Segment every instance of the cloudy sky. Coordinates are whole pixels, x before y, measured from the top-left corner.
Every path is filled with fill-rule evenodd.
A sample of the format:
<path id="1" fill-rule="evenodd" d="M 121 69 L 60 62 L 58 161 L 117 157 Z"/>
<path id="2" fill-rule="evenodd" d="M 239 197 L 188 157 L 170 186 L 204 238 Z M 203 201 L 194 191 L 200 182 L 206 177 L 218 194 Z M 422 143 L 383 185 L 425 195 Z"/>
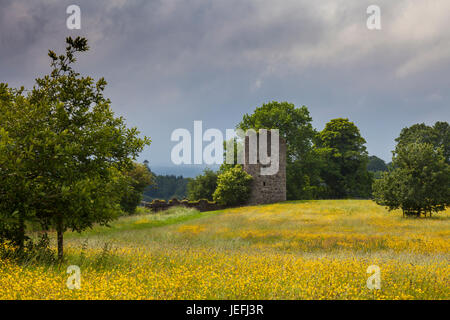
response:
<path id="1" fill-rule="evenodd" d="M 202 120 L 204 128 L 233 129 L 245 113 L 249 113 L 263 103 L 273 100 L 293 102 L 296 106 L 307 105 L 315 127 L 320 131 L 331 118 L 346 117 L 355 122 L 366 140 L 369 153 L 390 161 L 395 139 L 403 127 L 420 122 L 450 121 L 450 0 L 369 0 L 281 0 L 126 0 L 67 1 L 55 0 L 0 0 L 0 82 L 8 82 L 12 87 L 22 86 L 31 87 L 35 78 L 49 72 L 48 49 L 63 51 L 65 37 L 81 35 L 88 37 L 91 50 L 79 57 L 78 67 L 81 73 L 97 78 L 104 76 L 109 83 L 106 94 L 111 98 L 113 111 L 126 118 L 129 126 L 136 126 L 154 141 L 143 153 L 140 160 L 149 159 L 153 165 L 171 165 L 170 152 L 175 143 L 170 141 L 171 132 L 177 128 L 193 129 L 193 120 Z M 81 7 L 81 30 L 68 30 L 66 26 L 66 9 L 71 3 Z M 381 8 L 381 30 L 367 30 L 367 6 L 375 4 Z"/>

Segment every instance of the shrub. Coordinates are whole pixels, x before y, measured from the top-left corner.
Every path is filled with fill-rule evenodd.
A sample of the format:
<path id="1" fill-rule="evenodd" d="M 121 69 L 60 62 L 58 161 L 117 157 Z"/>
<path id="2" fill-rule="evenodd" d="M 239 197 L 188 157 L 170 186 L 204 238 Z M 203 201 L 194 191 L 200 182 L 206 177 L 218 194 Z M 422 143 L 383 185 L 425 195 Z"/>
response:
<path id="1" fill-rule="evenodd" d="M 187 186 L 188 198 L 191 200 L 199 200 L 204 198 L 210 200 L 212 200 L 214 192 L 217 186 L 217 180 L 218 176 L 215 172 L 207 168 L 206 168 L 201 176 L 200 174 L 194 179 L 190 181 Z"/>
<path id="2" fill-rule="evenodd" d="M 243 204 L 247 201 L 250 195 L 251 188 L 250 185 L 252 178 L 249 174 L 242 170 L 242 166 L 236 166 L 231 168 L 218 176 L 218 185 L 213 195 L 213 199 L 219 204 L 223 205 L 232 206 Z"/>

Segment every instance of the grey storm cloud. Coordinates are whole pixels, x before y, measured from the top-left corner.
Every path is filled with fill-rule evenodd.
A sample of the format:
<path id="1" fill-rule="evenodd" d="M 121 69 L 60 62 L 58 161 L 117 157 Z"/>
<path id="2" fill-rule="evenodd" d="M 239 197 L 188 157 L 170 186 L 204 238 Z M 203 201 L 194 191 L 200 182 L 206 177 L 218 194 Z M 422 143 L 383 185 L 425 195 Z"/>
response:
<path id="1" fill-rule="evenodd" d="M 194 120 L 203 120 L 204 126 L 223 130 L 234 127 L 244 114 L 267 101 L 280 100 L 308 106 L 316 128 L 320 129 L 332 118 L 347 117 L 358 125 L 367 142 L 369 152 L 389 161 L 395 138 L 403 127 L 419 122 L 449 121 L 450 55 L 450 2 L 446 0 L 427 1 L 413 0 L 388 1 L 340 0 L 307 1 L 301 0 L 270 1 L 266 0 L 192 0 L 188 1 L 172 0 L 98 0 L 94 1 L 18 0 L 10 1 L 0 0 L 0 82 L 7 82 L 12 86 L 33 86 L 33 78 L 49 72 L 47 49 L 63 50 L 65 36 L 87 36 L 91 51 L 79 57 L 78 67 L 81 72 L 98 78 L 104 76 L 109 84 L 107 92 L 116 113 L 125 117 L 130 125 L 136 126 L 154 141 L 141 156 L 156 164 L 170 164 L 170 133 L 177 128 L 191 129 Z M 67 30 L 66 25 L 66 7 L 71 4 L 80 5 L 82 15 L 82 30 Z M 382 31 L 371 31 L 366 28 L 367 7 L 375 2 L 381 9 Z"/>

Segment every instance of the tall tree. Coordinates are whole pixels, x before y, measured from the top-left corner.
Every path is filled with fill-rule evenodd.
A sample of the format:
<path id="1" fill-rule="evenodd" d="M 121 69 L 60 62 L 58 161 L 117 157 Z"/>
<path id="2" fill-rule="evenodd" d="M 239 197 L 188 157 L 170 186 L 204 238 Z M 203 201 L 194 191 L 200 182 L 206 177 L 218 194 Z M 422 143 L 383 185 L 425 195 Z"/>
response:
<path id="1" fill-rule="evenodd" d="M 91 77 L 82 77 L 71 67 L 75 61 L 75 54 L 89 50 L 86 38 L 66 38 L 66 53 L 58 56 L 53 51 L 49 51 L 52 70 L 51 74 L 36 80 L 36 84 L 27 99 L 31 106 L 32 117 L 27 118 L 19 115 L 11 117 L 19 127 L 28 127 L 33 129 L 15 134 L 9 148 L 17 149 L 17 153 L 28 153 L 29 156 L 23 156 L 20 170 L 11 166 L 11 172 L 26 172 L 20 177 L 24 184 L 30 186 L 27 194 L 31 199 L 30 209 L 45 228 L 53 227 L 57 232 L 58 258 L 63 258 L 63 235 L 66 230 L 81 231 L 91 226 L 95 223 L 106 224 L 120 212 L 120 199 L 127 185 L 123 172 L 130 169 L 136 156 L 151 141 L 147 138 L 138 138 L 139 133 L 136 128 L 127 129 L 123 118 L 115 117 L 110 107 L 110 101 L 102 96 L 106 83 L 103 78 L 95 82 Z"/>
<path id="2" fill-rule="evenodd" d="M 414 215 L 419 216 L 441 211 L 450 205 L 450 166 L 445 160 L 442 149 L 436 149 L 432 144 L 426 143 L 415 143 L 403 144 L 396 149 L 397 151 L 393 159 L 393 168 L 383 174 L 382 178 L 374 182 L 374 199 L 378 204 L 386 206 L 391 210 L 401 208 L 406 215 Z"/>
<path id="3" fill-rule="evenodd" d="M 369 197 L 371 193 L 372 176 L 367 170 L 368 157 L 365 145 L 366 142 L 355 124 L 347 119 L 342 118 L 334 119 L 327 123 L 324 129 L 318 134 L 316 145 L 317 151 L 321 156 L 326 165 L 322 167 L 321 175 L 326 185 L 328 197 L 335 198 L 358 197 Z"/>
<path id="4" fill-rule="evenodd" d="M 312 149 L 312 142 L 316 133 L 311 123 L 312 119 L 306 106 L 296 108 L 294 104 L 286 102 L 279 102 L 273 101 L 256 108 L 252 114 L 244 114 L 242 121 L 236 126 L 243 130 L 253 129 L 257 130 L 262 129 L 278 129 L 282 138 L 286 139 L 287 151 L 287 195 L 288 199 L 304 199 L 312 197 L 312 189 L 317 188 L 320 184 L 320 178 L 318 177 L 317 162 Z"/>

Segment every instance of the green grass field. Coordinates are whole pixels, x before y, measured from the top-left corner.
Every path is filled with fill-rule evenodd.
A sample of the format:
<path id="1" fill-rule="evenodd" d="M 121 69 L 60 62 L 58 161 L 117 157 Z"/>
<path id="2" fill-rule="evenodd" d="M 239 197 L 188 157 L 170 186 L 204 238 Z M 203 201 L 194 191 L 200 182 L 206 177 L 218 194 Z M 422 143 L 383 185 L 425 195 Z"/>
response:
<path id="1" fill-rule="evenodd" d="M 361 200 L 325 200 L 321 201 L 302 201 L 201 213 L 194 210 L 178 208 L 157 214 L 142 214 L 122 218 L 111 224 L 111 228 L 98 226 L 81 234 L 66 233 L 67 261 L 63 266 L 18 265 L 4 260 L 0 266 L 0 286 L 5 289 L 0 294 L 1 299 L 266 299 L 449 299 L 449 263 L 450 210 L 430 218 L 402 218 L 401 212 L 389 212 L 371 201 Z M 81 266 L 82 286 L 80 290 L 69 290 L 66 286 L 68 264 Z M 367 280 L 372 274 L 365 272 L 372 264 L 380 267 L 381 288 L 370 290 L 367 286 Z"/>

